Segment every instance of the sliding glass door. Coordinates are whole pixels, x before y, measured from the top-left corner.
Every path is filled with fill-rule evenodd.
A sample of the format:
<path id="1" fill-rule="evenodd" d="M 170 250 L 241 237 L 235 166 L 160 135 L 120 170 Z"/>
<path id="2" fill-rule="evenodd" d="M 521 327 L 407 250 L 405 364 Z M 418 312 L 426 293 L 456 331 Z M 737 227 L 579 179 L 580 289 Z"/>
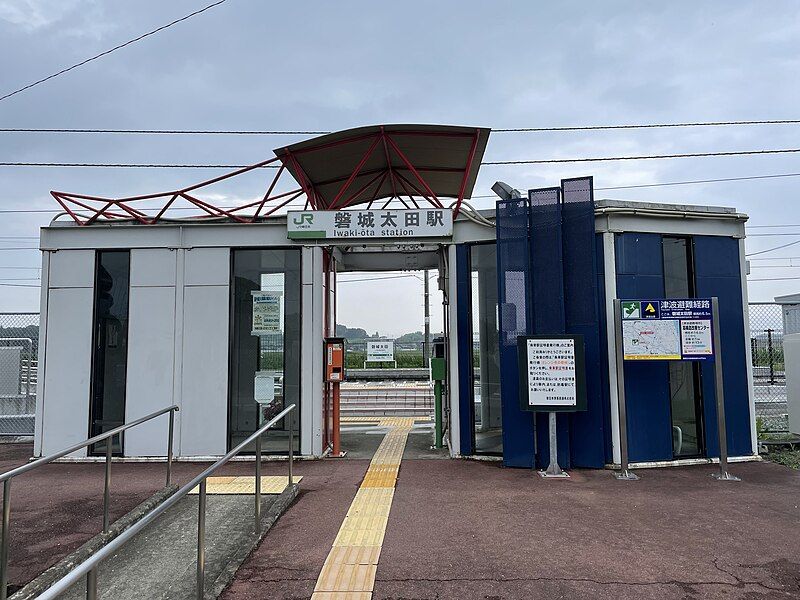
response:
<path id="1" fill-rule="evenodd" d="M 229 448 L 236 446 L 260 426 L 286 407 L 295 403 L 298 407 L 292 414 L 293 444 L 295 451 L 300 452 L 300 322 L 301 282 L 300 275 L 301 253 L 299 249 L 233 250 L 231 292 L 232 322 L 231 375 L 229 397 Z M 288 449 L 288 434 L 289 424 L 285 418 L 262 440 L 264 453 L 286 453 Z"/>

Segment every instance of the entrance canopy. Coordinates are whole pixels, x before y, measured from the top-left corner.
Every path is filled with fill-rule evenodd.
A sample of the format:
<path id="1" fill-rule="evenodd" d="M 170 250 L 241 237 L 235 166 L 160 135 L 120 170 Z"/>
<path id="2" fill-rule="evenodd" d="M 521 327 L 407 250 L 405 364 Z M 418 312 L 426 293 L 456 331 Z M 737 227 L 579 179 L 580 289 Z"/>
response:
<path id="1" fill-rule="evenodd" d="M 277 149 L 275 157 L 199 183 L 175 190 L 135 196 L 112 198 L 55 191 L 50 193 L 73 220 L 80 225 L 112 221 L 134 221 L 145 225 L 175 219 L 168 211 L 188 207 L 204 211 L 203 217 L 189 217 L 184 220 L 219 219 L 250 223 L 273 214 L 293 201 L 304 201 L 308 210 L 335 210 L 363 204 L 381 209 L 395 199 L 408 208 L 419 208 L 419 201 L 442 209 L 445 205 L 441 199 L 455 199 L 452 204 L 454 216 L 458 214 L 462 201 L 471 196 L 490 132 L 487 128 L 407 124 L 369 126 L 328 134 Z M 208 195 L 208 187 L 254 169 L 271 169 L 276 171 L 264 195 L 257 200 L 231 208 L 218 205 Z M 286 171 L 296 180 L 288 185 L 277 185 Z"/>
<path id="2" fill-rule="evenodd" d="M 408 208 L 418 206 L 416 198 L 421 198 L 435 206 L 442 208 L 441 198 L 456 198 L 456 212 L 462 200 L 471 196 L 489 134 L 489 129 L 438 125 L 376 125 L 337 132 L 281 148 L 275 151 L 286 167 L 305 190 L 313 208 L 329 210 L 364 204 L 372 205 L 375 201 L 398 198 Z"/>

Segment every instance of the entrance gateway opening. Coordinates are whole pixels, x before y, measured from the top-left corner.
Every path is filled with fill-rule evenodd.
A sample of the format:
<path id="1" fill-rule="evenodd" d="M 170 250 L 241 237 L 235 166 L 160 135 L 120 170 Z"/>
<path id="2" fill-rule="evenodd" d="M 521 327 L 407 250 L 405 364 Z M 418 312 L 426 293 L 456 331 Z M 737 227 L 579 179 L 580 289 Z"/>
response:
<path id="1" fill-rule="evenodd" d="M 338 431 L 358 442 L 358 425 L 347 417 L 375 418 L 388 391 L 371 389 L 358 414 L 347 412 L 356 389 L 380 387 L 368 378 L 370 369 L 410 398 L 412 389 L 425 387 L 420 415 L 434 420 L 416 424 L 434 447 L 440 436 L 448 456 L 495 455 L 507 466 L 546 468 L 551 463 L 549 439 L 555 439 L 560 466 L 600 468 L 620 462 L 620 421 L 612 305 L 614 298 L 719 298 L 725 360 L 725 416 L 731 456 L 755 454 L 755 424 L 747 374 L 749 346 L 744 336 L 744 217 L 733 209 L 594 200 L 592 177 L 563 180 L 558 187 L 529 190 L 527 197 L 504 185 L 495 209 L 476 211 L 469 205 L 488 138 L 489 129 L 433 125 L 381 125 L 333 133 L 277 149 L 275 157 L 201 183 L 161 193 L 121 198 L 51 192 L 73 224 L 59 218 L 43 230 L 43 354 L 34 451 L 38 456 L 62 448 L 84 432 L 95 435 L 170 405 L 178 405 L 175 454 L 184 457 L 221 456 L 289 404 L 298 409 L 263 441 L 265 453 L 286 453 L 289 439 L 298 454 L 315 457 L 349 449 Z M 631 462 L 652 463 L 719 455 L 712 364 L 642 361 L 623 364 Z M 345 281 L 382 274 L 418 275 L 420 293 L 428 273 L 432 318 L 429 342 L 354 337 L 336 372 L 334 340 L 343 333 L 337 326 L 362 327 L 358 321 L 336 318 Z M 522 407 L 519 339 L 564 335 L 580 336 L 585 353 L 586 410 L 549 416 Z M 156 425 L 127 433 L 112 449 L 125 456 L 162 456 L 165 432 Z M 215 206 L 211 199 L 227 180 L 238 176 L 258 178 L 260 192 L 252 200 Z M 394 306 L 407 300 L 400 295 L 372 308 L 392 320 Z M 384 342 L 381 355 L 369 357 L 369 343 Z M 420 324 L 379 333 L 414 333 Z M 391 287 L 396 278 L 368 284 Z"/>

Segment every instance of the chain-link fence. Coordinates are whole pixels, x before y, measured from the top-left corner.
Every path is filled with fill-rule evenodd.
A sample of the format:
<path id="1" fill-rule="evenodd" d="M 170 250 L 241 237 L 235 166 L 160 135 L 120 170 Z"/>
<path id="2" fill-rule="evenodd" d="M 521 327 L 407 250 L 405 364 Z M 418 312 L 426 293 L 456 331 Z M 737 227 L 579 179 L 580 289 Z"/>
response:
<path id="1" fill-rule="evenodd" d="M 38 364 L 39 313 L 0 313 L 0 436 L 33 436 Z"/>
<path id="2" fill-rule="evenodd" d="M 758 431 L 763 432 L 784 432 L 788 430 L 787 396 L 786 379 L 784 364 L 783 339 L 784 328 L 782 306 L 774 303 L 750 303 L 749 309 L 750 343 L 752 355 L 752 368 L 754 384 L 755 406 Z"/>

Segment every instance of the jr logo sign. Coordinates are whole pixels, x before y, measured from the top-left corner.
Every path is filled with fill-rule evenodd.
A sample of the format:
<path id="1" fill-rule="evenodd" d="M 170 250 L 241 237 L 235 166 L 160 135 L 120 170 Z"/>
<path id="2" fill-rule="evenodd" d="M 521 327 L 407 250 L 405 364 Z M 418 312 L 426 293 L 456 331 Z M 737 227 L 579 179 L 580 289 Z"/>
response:
<path id="1" fill-rule="evenodd" d="M 313 213 L 300 213 L 295 215 L 293 219 L 294 224 L 298 226 L 309 225 L 313 224 Z"/>

